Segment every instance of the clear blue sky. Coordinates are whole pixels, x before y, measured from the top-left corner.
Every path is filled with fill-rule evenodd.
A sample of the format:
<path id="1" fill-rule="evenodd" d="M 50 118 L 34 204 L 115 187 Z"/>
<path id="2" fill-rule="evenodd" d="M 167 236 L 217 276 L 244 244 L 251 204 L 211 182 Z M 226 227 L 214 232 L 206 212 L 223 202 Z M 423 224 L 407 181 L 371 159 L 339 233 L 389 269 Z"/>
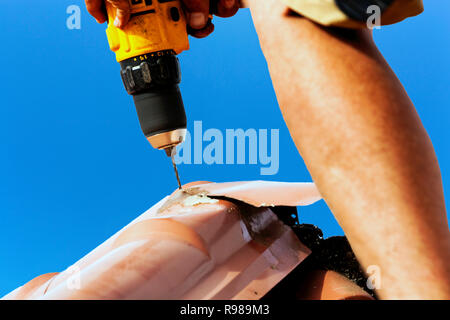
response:
<path id="1" fill-rule="evenodd" d="M 2 61 L 0 83 L 0 296 L 42 273 L 61 271 L 80 258 L 176 187 L 172 169 L 163 153 L 152 149 L 141 133 L 131 98 L 124 91 L 113 54 L 109 51 L 104 31 L 105 26 L 97 25 L 88 15 L 81 0 L 28 1 L 4 1 L 0 11 L 1 53 Z M 286 181 L 311 181 L 310 177 L 290 138 L 280 113 L 266 67 L 248 11 L 243 9 L 234 19 L 216 19 L 216 33 L 205 40 L 191 40 L 191 50 L 181 55 L 183 82 L 181 86 L 191 129 L 195 120 L 203 120 L 203 128 L 233 128 L 280 129 L 280 170 L 276 176 L 261 176 L 257 165 L 180 165 L 183 182 L 199 180 L 224 181 L 263 179 Z M 376 41 L 409 93 L 433 141 L 441 165 L 447 202 L 450 198 L 450 125 L 449 92 L 450 22 L 447 17 L 450 7 L 449 1 L 426 1 L 426 10 L 423 15 L 375 32 Z M 323 201 L 300 211 L 302 222 L 313 223 L 321 227 L 327 236 L 343 234 Z M 82 6 L 82 30 L 67 30 L 66 25 L 66 9 L 71 3 Z"/>

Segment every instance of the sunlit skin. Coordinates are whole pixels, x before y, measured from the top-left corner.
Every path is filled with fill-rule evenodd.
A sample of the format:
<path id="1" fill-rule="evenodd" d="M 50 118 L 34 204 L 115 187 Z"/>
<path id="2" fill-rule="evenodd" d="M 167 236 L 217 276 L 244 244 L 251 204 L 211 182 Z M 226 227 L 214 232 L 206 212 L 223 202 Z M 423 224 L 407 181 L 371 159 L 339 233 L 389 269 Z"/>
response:
<path id="1" fill-rule="evenodd" d="M 374 44 L 371 33 L 366 30 L 327 29 L 288 11 L 279 0 L 250 0 L 243 3 L 250 7 L 253 19 L 268 66 L 280 107 L 292 137 L 322 195 L 344 231 L 363 268 L 376 265 L 381 272 L 381 288 L 376 290 L 381 299 L 450 299 L 450 235 L 446 213 L 440 170 L 432 144 L 407 93 Z M 199 31 L 198 37 L 206 36 L 211 30 L 204 30 L 205 25 L 193 23 L 189 18 L 195 12 L 207 13 L 209 0 L 184 0 L 189 24 Z M 100 23 L 105 19 L 99 12 L 101 0 L 86 0 L 89 10 Z M 234 6 L 222 16 L 231 16 L 237 11 L 237 3 L 232 0 Z M 220 1 L 219 8 L 224 8 L 226 1 Z M 119 10 L 119 3 L 128 1 L 115 1 Z M 126 21 L 119 22 L 122 28 Z"/>
<path id="2" fill-rule="evenodd" d="M 320 191 L 345 233 L 364 269 L 374 264 L 381 269 L 381 289 L 377 291 L 381 298 L 390 299 L 416 298 L 421 299 L 450 299 L 450 238 L 440 171 L 432 144 L 408 95 L 374 44 L 370 31 L 328 30 L 287 11 L 277 0 L 248 1 L 264 54 L 267 60 L 280 107 L 295 143 Z"/>

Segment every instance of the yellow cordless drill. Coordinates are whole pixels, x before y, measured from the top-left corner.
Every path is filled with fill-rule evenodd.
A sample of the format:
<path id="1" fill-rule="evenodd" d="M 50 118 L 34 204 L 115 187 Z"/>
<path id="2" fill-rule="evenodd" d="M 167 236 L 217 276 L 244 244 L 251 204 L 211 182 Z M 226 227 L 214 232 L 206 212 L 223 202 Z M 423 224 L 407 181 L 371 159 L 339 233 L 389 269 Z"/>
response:
<path id="1" fill-rule="evenodd" d="M 106 6 L 109 22 L 106 32 L 111 50 L 115 52 L 117 60 L 120 64 L 122 80 L 128 93 L 133 96 L 134 101 L 141 127 L 147 139 L 154 148 L 164 150 L 172 159 L 179 186 L 181 188 L 179 177 L 173 158 L 177 145 L 184 141 L 186 130 L 186 116 L 182 99 L 179 88 L 181 77 L 179 62 L 176 55 L 189 48 L 186 20 L 179 0 L 129 0 L 131 7 L 131 17 L 127 25 L 122 29 L 116 28 L 113 23 L 115 19 L 116 11 L 107 1 Z"/>

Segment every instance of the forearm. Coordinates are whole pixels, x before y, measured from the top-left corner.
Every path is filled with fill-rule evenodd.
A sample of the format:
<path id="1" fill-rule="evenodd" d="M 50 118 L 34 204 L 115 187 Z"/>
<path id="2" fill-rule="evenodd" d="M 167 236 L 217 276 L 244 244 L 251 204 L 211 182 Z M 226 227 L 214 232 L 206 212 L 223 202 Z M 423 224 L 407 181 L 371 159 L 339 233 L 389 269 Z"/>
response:
<path id="1" fill-rule="evenodd" d="M 280 106 L 291 134 L 316 184 L 347 236 L 363 267 L 375 264 L 381 268 L 382 288 L 378 292 L 381 298 L 450 298 L 449 283 L 450 239 L 439 167 L 431 142 L 407 94 L 374 45 L 368 31 L 326 30 L 302 18 L 288 15 L 279 0 L 252 0 L 247 2 L 251 9 L 253 18 L 268 65 Z"/>

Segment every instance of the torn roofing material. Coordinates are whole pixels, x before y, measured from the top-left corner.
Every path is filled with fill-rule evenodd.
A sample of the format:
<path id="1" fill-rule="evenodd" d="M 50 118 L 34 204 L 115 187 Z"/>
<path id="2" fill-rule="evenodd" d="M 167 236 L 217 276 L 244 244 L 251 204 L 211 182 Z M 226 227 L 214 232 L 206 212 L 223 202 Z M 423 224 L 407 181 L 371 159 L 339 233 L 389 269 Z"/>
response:
<path id="1" fill-rule="evenodd" d="M 312 204 L 322 199 L 320 194 L 314 183 L 295 183 L 283 182 L 261 181 L 248 181 L 244 182 L 212 183 L 201 184 L 188 188 L 185 192 L 192 193 L 203 193 L 210 196 L 223 196 L 242 201 L 257 207 L 286 206 L 304 206 Z"/>
<path id="2" fill-rule="evenodd" d="M 318 201 L 321 197 L 313 184 L 261 182 L 213 183 L 192 185 L 165 198 L 62 273 L 47 276 L 15 290 L 3 299 L 259 299 L 280 281 L 309 255 L 310 250 L 301 243 L 290 228 L 283 224 L 268 206 L 286 205 L 290 206 L 305 205 Z M 228 199 L 237 199 L 253 205 L 242 204 Z M 227 199 L 215 199 L 208 196 L 221 196 Z"/>

